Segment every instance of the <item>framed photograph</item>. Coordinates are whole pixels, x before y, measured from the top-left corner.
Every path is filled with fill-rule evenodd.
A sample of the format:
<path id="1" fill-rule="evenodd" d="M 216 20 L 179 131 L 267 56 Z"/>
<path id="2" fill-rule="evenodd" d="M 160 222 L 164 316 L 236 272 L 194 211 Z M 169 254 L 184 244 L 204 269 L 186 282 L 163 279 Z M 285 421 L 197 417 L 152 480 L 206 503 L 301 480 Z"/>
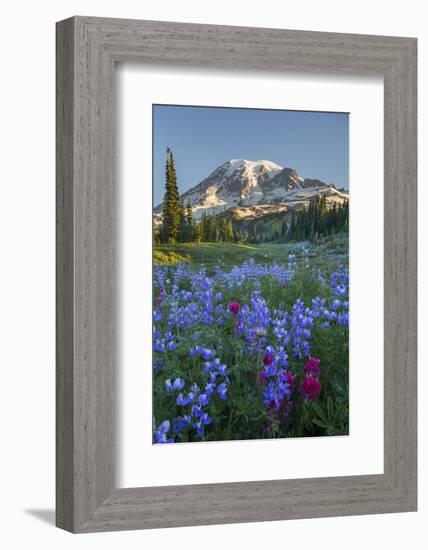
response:
<path id="1" fill-rule="evenodd" d="M 75 533 L 409 511 L 417 509 L 416 190 L 416 39 L 406 38 L 79 17 L 57 23 L 57 526 Z"/>

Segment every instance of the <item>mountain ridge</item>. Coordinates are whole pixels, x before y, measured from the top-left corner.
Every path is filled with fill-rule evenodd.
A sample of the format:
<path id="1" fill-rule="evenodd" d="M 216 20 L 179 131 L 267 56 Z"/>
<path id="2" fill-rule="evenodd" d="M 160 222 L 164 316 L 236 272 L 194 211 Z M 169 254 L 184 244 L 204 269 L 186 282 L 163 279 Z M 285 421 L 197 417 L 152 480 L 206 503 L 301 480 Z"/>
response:
<path id="1" fill-rule="evenodd" d="M 343 189 L 338 189 L 333 183 L 326 183 L 318 179 L 301 177 L 295 169 L 281 166 L 269 160 L 263 160 L 231 159 L 219 166 L 198 184 L 182 194 L 184 202 L 190 201 L 193 213 L 196 219 L 200 219 L 204 212 L 222 211 L 229 210 L 235 218 L 239 219 L 259 217 L 273 212 L 278 213 L 289 209 L 307 206 L 312 198 L 325 195 L 329 205 L 335 202 L 342 203 L 349 199 L 349 193 Z M 155 222 L 161 223 L 161 215 L 162 204 L 153 209 Z"/>

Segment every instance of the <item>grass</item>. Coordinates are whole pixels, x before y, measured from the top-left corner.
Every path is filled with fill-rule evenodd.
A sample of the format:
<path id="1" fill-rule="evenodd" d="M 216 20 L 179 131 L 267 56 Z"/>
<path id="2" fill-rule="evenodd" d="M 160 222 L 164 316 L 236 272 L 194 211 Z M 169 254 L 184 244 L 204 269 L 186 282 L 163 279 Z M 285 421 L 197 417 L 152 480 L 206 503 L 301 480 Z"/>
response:
<path id="1" fill-rule="evenodd" d="M 153 254 L 154 263 L 157 265 L 174 265 L 185 262 L 189 262 L 191 258 L 188 253 L 179 252 L 173 249 L 165 250 L 163 246 L 162 249 L 155 248 Z"/>
<path id="2" fill-rule="evenodd" d="M 155 245 L 154 252 L 154 265 L 174 265 L 181 262 L 186 262 L 198 265 L 204 264 L 208 271 L 212 273 L 216 265 L 220 263 L 227 269 L 253 258 L 259 264 L 270 264 L 275 261 L 283 263 L 287 260 L 287 256 L 292 252 L 297 255 L 297 262 L 301 254 L 301 243 L 240 244 L 228 243 L 180 243 L 178 244 L 169 244 Z M 346 257 L 348 246 L 348 236 L 344 234 L 339 234 L 328 238 L 321 239 L 317 244 L 317 248 L 310 260 L 313 265 L 322 269 L 328 269 L 336 263 L 337 254 L 343 253 Z"/>

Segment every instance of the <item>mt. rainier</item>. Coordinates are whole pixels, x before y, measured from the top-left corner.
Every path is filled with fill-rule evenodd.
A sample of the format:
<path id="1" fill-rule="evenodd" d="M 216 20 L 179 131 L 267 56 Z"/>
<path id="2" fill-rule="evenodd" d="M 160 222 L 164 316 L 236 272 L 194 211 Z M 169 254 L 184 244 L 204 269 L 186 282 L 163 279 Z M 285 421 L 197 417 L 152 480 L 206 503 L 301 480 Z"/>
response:
<path id="1" fill-rule="evenodd" d="M 199 219 L 203 212 L 211 213 L 215 211 L 229 210 L 235 219 L 257 218 L 270 213 L 278 213 L 291 209 L 306 206 L 313 197 L 326 195 L 328 204 L 335 202 L 342 203 L 349 198 L 346 191 L 337 189 L 333 184 L 327 184 L 317 179 L 303 179 L 294 169 L 282 167 L 275 163 L 268 160 L 261 160 L 255 161 L 240 159 L 234 159 L 226 162 L 217 168 L 205 179 L 182 195 L 185 205 L 189 198 L 195 218 Z M 160 221 L 161 213 L 161 204 L 154 209 L 155 221 Z"/>

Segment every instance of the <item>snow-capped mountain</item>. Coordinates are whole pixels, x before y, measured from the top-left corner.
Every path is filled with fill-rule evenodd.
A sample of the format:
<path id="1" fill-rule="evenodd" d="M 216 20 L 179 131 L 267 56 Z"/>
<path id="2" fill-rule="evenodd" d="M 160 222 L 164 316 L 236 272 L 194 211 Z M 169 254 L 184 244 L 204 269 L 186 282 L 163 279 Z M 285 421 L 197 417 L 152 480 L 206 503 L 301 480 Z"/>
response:
<path id="1" fill-rule="evenodd" d="M 284 168 L 273 162 L 266 160 L 253 161 L 241 159 L 234 159 L 226 162 L 217 168 L 206 178 L 183 195 L 184 202 L 190 201 L 195 218 L 200 218 L 203 212 L 230 210 L 236 219 L 253 218 L 262 216 L 269 213 L 278 213 L 288 209 L 308 204 L 311 199 L 318 195 L 326 195 L 328 204 L 335 202 L 342 202 L 348 199 L 348 192 L 338 189 L 332 184 L 328 184 L 316 179 L 304 179 L 294 170 L 290 168 Z M 161 220 L 161 204 L 154 209 L 155 222 Z"/>

